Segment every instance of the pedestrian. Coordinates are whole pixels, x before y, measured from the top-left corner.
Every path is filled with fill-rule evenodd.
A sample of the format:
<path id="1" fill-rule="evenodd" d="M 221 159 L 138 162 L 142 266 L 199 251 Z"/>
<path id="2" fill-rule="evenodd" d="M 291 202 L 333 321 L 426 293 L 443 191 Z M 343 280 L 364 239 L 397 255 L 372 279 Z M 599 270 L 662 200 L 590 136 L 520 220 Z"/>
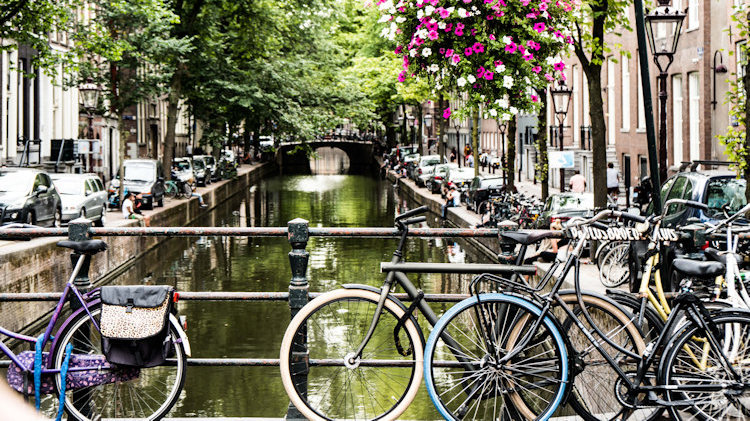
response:
<path id="1" fill-rule="evenodd" d="M 618 171 L 614 167 L 613 163 L 609 162 L 607 170 L 607 189 L 608 193 L 612 199 L 616 202 L 617 198 L 619 194 L 619 186 L 620 180 Z"/>
<path id="2" fill-rule="evenodd" d="M 580 193 L 584 192 L 587 184 L 586 180 L 584 176 L 580 174 L 580 171 L 576 170 L 574 176 L 570 179 L 569 183 L 571 192 Z"/>
<path id="3" fill-rule="evenodd" d="M 452 148 L 450 155 L 450 162 L 452 163 L 456 161 L 457 153 L 455 146 L 454 148 Z"/>
<path id="4" fill-rule="evenodd" d="M 123 217 L 126 219 L 131 219 L 138 220 L 140 225 L 150 226 L 150 222 L 149 218 L 135 212 L 135 194 L 132 192 L 128 192 L 125 200 L 123 201 L 122 210 Z"/>
<path id="5" fill-rule="evenodd" d="M 443 220 L 447 218 L 447 209 L 450 207 L 460 206 L 458 205 L 460 199 L 457 193 L 455 185 L 452 185 L 448 191 L 446 195 L 446 203 L 442 206 L 441 211 L 441 216 Z"/>
<path id="6" fill-rule="evenodd" d="M 466 162 L 468 167 L 473 168 L 474 166 L 474 158 L 473 154 L 469 154 L 466 159 Z"/>

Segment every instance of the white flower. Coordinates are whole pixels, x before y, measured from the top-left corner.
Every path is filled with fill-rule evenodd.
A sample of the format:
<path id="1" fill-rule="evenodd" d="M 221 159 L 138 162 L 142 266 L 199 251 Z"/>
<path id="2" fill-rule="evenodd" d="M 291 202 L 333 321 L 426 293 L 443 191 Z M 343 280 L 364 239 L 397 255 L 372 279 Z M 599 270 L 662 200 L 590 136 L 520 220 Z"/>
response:
<path id="1" fill-rule="evenodd" d="M 503 76 L 503 86 L 508 89 L 512 88 L 514 81 L 512 77 L 507 75 Z"/>
<path id="2" fill-rule="evenodd" d="M 457 80 L 457 84 L 460 88 L 461 87 L 465 86 L 467 82 L 465 78 L 463 77 L 459 77 Z"/>
<path id="3" fill-rule="evenodd" d="M 432 73 L 435 73 L 439 71 L 440 69 L 438 64 L 432 64 L 429 69 Z"/>
<path id="4" fill-rule="evenodd" d="M 506 66 L 503 64 L 501 64 L 495 67 L 497 68 L 495 69 L 497 73 L 502 73 L 506 70 Z"/>
<path id="5" fill-rule="evenodd" d="M 391 9 L 393 8 L 393 4 L 392 0 L 387 0 L 379 5 L 379 10 L 383 11 L 386 10 Z"/>
<path id="6" fill-rule="evenodd" d="M 421 9 L 417 11 L 417 17 L 420 21 L 424 16 L 424 11 Z"/>
<path id="7" fill-rule="evenodd" d="M 501 120 L 505 121 L 509 121 L 511 118 L 511 114 L 507 113 L 503 113 L 501 116 Z"/>
<path id="8" fill-rule="evenodd" d="M 503 98 L 498 100 L 497 101 L 497 102 L 500 108 L 505 109 L 507 109 L 509 105 L 509 102 L 507 98 Z"/>
<path id="9" fill-rule="evenodd" d="M 429 33 L 428 33 L 427 29 L 423 28 L 416 32 L 416 35 L 422 39 L 423 40 L 429 39 L 428 38 Z"/>
<path id="10" fill-rule="evenodd" d="M 394 20 L 398 23 L 404 23 L 406 20 L 406 18 L 402 16 L 399 16 Z"/>
<path id="11" fill-rule="evenodd" d="M 427 57 L 429 57 L 431 54 L 432 53 L 431 48 L 427 47 L 422 50 L 422 56 Z"/>
<path id="12" fill-rule="evenodd" d="M 382 15 L 378 21 L 380 23 L 388 22 L 391 18 L 393 16 L 386 14 L 384 15 Z"/>
<path id="13" fill-rule="evenodd" d="M 444 30 L 446 28 L 447 24 L 443 21 L 442 21 L 438 23 L 438 28 L 442 30 Z"/>
<path id="14" fill-rule="evenodd" d="M 546 59 L 546 63 L 549 65 L 554 65 L 556 63 L 557 59 L 553 57 L 547 57 Z"/>
<path id="15" fill-rule="evenodd" d="M 507 36 L 503 36 L 502 41 L 505 45 L 509 45 L 512 41 L 511 37 L 506 35 Z"/>
<path id="16" fill-rule="evenodd" d="M 424 10 L 426 16 L 429 16 L 434 12 L 435 8 L 435 7 L 431 5 L 427 5 Z"/>
<path id="17" fill-rule="evenodd" d="M 491 109 L 490 108 L 489 113 L 493 118 L 496 117 L 497 117 L 497 111 L 495 109 Z"/>
<path id="18" fill-rule="evenodd" d="M 514 115 L 518 114 L 518 109 L 516 107 L 512 106 L 509 109 L 510 114 Z"/>
<path id="19" fill-rule="evenodd" d="M 472 84 L 476 81 L 476 79 L 473 75 L 469 75 L 467 78 L 468 82 Z"/>
<path id="20" fill-rule="evenodd" d="M 447 12 L 452 13 L 453 13 L 453 12 L 455 9 L 456 8 L 452 6 L 448 8 L 446 8 L 446 10 Z"/>
<path id="21" fill-rule="evenodd" d="M 390 32 L 388 28 L 383 28 L 381 31 L 380 36 L 384 38 L 388 38 L 388 36 Z"/>
<path id="22" fill-rule="evenodd" d="M 468 13 L 466 9 L 462 8 L 459 8 L 457 11 L 459 17 L 464 18 L 468 17 Z"/>
<path id="23" fill-rule="evenodd" d="M 416 49 L 413 49 L 409 50 L 409 53 L 410 57 L 415 57 L 417 55 L 417 51 Z"/>
<path id="24" fill-rule="evenodd" d="M 416 0 L 417 5 L 421 5 L 420 6 L 423 4 L 424 0 Z"/>

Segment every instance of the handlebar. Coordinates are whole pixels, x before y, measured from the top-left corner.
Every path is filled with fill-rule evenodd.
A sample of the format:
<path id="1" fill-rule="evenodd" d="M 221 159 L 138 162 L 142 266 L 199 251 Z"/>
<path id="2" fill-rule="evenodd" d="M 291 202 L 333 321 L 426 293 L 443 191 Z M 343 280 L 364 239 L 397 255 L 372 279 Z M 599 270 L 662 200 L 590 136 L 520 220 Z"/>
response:
<path id="1" fill-rule="evenodd" d="M 671 199 L 664 203 L 664 215 L 671 204 L 680 204 L 691 207 L 699 209 L 704 211 L 708 211 L 708 206 L 703 203 L 694 201 L 681 199 Z"/>
<path id="2" fill-rule="evenodd" d="M 719 223 L 712 227 L 706 230 L 706 234 L 710 234 L 714 232 L 725 225 L 746 214 L 750 211 L 750 203 L 746 205 L 732 216 L 719 222 Z"/>
<path id="3" fill-rule="evenodd" d="M 427 212 L 430 209 L 426 206 L 420 206 L 420 207 L 413 209 L 412 209 L 397 216 L 396 215 L 395 221 L 397 222 L 403 219 L 408 218 L 412 216 Z"/>
<path id="4" fill-rule="evenodd" d="M 428 219 L 424 216 L 417 216 L 419 217 L 410 218 L 402 221 L 401 223 L 404 225 L 411 225 L 423 222 L 424 222 Z"/>

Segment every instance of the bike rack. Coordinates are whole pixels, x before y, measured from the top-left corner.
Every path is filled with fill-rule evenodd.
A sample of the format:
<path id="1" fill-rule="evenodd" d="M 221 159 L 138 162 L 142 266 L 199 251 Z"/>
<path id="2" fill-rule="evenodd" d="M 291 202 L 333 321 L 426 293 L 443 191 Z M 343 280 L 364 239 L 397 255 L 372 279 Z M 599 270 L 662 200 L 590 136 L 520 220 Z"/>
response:
<path id="1" fill-rule="evenodd" d="M 399 231 L 395 228 L 372 228 L 309 227 L 309 221 L 298 218 L 288 222 L 287 227 L 113 227 L 95 228 L 88 219 L 74 219 L 67 228 L 5 228 L 0 231 L 0 240 L 25 240 L 41 237 L 67 237 L 73 241 L 84 241 L 96 236 L 147 236 L 170 237 L 230 236 L 253 237 L 287 237 L 291 247 L 289 254 L 291 276 L 288 292 L 179 292 L 180 300 L 209 301 L 288 301 L 291 318 L 311 299 L 322 293 L 309 293 L 309 283 L 306 275 L 309 257 L 306 247 L 310 236 L 352 238 L 368 237 L 373 238 L 399 238 Z M 499 229 L 427 228 L 409 228 L 409 237 L 438 238 L 499 238 Z M 279 366 L 279 358 L 188 358 L 187 363 L 191 366 Z M 38 293 L 0 293 L 0 302 L 58 301 L 62 293 L 42 292 Z M 425 294 L 425 299 L 434 302 L 458 302 L 468 297 L 468 294 Z M 85 293 L 93 286 L 88 276 L 89 264 L 88 260 L 74 281 L 76 286 Z M 467 264 L 450 264 L 451 273 L 476 273 L 477 265 Z M 301 360 L 306 358 L 306 344 L 299 343 L 292 357 Z M 291 402 L 286 415 L 286 419 L 304 419 Z M 398 365 L 396 361 L 380 361 L 373 364 L 384 365 Z M 393 294 L 402 301 L 409 301 L 406 294 Z M 11 363 L 7 360 L 0 360 L 0 367 L 6 367 Z M 74 254 L 70 257 L 74 265 L 78 256 Z M 326 361 L 319 363 L 328 364 L 333 362 Z M 317 361 L 308 361 L 313 365 Z"/>

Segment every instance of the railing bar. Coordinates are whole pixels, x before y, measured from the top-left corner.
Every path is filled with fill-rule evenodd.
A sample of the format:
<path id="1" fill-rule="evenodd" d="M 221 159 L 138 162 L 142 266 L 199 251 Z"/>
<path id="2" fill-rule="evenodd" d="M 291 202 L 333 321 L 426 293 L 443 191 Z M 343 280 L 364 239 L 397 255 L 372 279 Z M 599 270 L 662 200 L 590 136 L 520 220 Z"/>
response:
<path id="1" fill-rule="evenodd" d="M 279 358 L 187 358 L 186 362 L 188 366 L 247 366 L 251 367 L 274 366 L 279 366 Z M 414 365 L 414 361 L 410 360 L 380 360 L 366 359 L 360 361 L 360 366 L 375 367 L 409 367 Z M 344 365 L 343 359 L 309 359 L 310 366 L 326 366 L 331 367 Z M 437 362 L 438 366 L 445 367 L 458 366 L 460 363 L 455 362 Z M 0 360 L 0 368 L 8 368 L 11 362 L 10 360 Z M 176 365 L 176 359 L 167 359 L 167 365 Z"/>
<path id="2" fill-rule="evenodd" d="M 288 299 L 289 292 L 179 292 L 179 300 L 192 301 L 284 301 Z M 0 302 L 58 301 L 61 295 L 58 291 L 54 293 L 0 293 Z M 436 293 L 434 294 L 425 294 L 424 298 L 428 301 L 439 302 L 457 302 L 469 297 L 469 294 L 450 294 Z M 402 301 L 411 301 L 410 297 L 403 293 L 391 294 Z M 324 293 L 318 292 L 311 292 L 309 298 L 315 298 Z"/>

